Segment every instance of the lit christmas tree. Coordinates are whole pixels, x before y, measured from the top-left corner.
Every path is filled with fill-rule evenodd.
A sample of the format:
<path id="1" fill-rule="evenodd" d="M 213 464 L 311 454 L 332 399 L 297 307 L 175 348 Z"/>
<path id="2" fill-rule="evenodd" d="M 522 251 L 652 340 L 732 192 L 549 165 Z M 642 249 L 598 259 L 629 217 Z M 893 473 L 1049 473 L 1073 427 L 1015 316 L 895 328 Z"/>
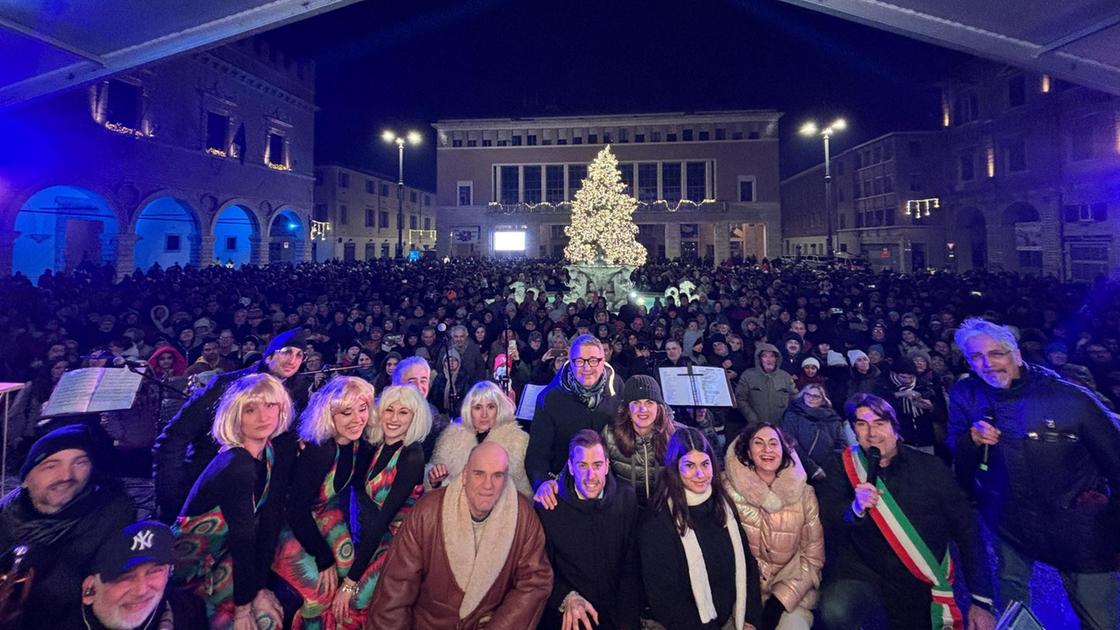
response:
<path id="1" fill-rule="evenodd" d="M 565 233 L 570 239 L 565 251 L 565 258 L 575 264 L 587 264 L 639 266 L 645 263 L 647 256 L 646 249 L 635 239 L 639 229 L 632 219 L 632 215 L 638 204 L 637 200 L 625 193 L 626 185 L 622 182 L 617 160 L 607 145 L 589 166 L 588 173 L 572 204 L 570 225 L 565 228 Z"/>

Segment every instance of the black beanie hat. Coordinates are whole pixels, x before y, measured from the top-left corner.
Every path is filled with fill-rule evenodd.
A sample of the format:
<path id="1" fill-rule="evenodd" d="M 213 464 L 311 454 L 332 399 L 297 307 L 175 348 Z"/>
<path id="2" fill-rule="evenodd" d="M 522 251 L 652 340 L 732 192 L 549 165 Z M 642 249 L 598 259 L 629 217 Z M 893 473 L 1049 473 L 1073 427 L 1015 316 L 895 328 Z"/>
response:
<path id="1" fill-rule="evenodd" d="M 266 358 L 288 346 L 297 347 L 302 349 L 305 343 L 308 333 L 303 327 L 298 327 L 279 334 L 271 340 L 264 352 L 264 357 Z"/>
<path id="2" fill-rule="evenodd" d="M 657 381 L 653 377 L 646 375 L 635 375 L 627 379 L 624 385 L 623 392 L 623 403 L 628 404 L 637 400 L 651 400 L 657 403 L 664 404 L 661 389 Z"/>
<path id="3" fill-rule="evenodd" d="M 85 425 L 76 424 L 62 427 L 52 431 L 37 440 L 32 446 L 20 470 L 20 479 L 24 480 L 31 470 L 50 456 L 60 451 L 70 449 L 79 449 L 84 451 L 94 460 L 94 439 Z"/>

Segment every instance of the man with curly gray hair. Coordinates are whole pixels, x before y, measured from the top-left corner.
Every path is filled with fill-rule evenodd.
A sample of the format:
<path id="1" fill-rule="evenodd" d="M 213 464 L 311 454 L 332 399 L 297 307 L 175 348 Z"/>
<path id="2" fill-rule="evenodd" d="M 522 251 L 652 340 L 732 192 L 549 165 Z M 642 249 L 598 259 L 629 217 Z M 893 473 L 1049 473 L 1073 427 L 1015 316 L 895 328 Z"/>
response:
<path id="1" fill-rule="evenodd" d="M 976 495 L 984 519 L 996 536 L 1000 590 L 1005 605 L 1013 600 L 1030 604 L 1029 584 L 1035 560 L 1057 568 L 1083 628 L 1120 628 L 1120 576 L 1115 569 L 1120 543 L 1120 521 L 1116 497 L 1120 484 L 1120 425 L 1092 394 L 1042 366 L 1026 363 L 1009 328 L 976 318 L 963 321 L 954 338 L 974 375 L 955 384 L 950 392 L 950 446 L 955 450 L 955 468 L 962 484 Z"/>

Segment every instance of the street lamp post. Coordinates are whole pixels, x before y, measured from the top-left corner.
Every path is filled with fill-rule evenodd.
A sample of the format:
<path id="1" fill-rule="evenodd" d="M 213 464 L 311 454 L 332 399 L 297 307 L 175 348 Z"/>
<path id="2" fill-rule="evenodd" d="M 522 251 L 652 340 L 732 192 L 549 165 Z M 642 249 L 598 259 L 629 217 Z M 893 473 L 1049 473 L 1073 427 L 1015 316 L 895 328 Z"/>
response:
<path id="1" fill-rule="evenodd" d="M 830 155 L 830 139 L 833 134 L 846 128 L 846 120 L 839 118 L 823 129 L 819 129 L 815 122 L 810 121 L 804 124 L 798 132 L 802 135 L 809 136 L 820 135 L 823 139 L 824 153 L 825 211 L 827 236 L 826 245 L 826 253 L 829 260 L 833 259 L 834 253 L 832 207 Z"/>
<path id="2" fill-rule="evenodd" d="M 398 237 L 396 248 L 396 259 L 404 258 L 404 245 L 403 234 L 404 216 L 403 209 L 404 191 L 403 168 L 404 147 L 406 143 L 416 145 L 420 143 L 422 138 L 419 132 L 409 131 L 403 137 L 390 130 L 385 130 L 382 134 L 382 139 L 388 143 L 396 143 L 398 150 L 398 211 L 397 215 Z"/>

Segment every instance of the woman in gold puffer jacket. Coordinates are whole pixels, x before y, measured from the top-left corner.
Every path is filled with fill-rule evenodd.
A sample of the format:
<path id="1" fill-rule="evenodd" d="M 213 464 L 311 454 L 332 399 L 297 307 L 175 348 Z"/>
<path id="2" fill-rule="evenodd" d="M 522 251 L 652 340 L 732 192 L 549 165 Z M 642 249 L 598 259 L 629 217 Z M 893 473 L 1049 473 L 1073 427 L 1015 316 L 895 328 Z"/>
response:
<path id="1" fill-rule="evenodd" d="M 812 609 L 816 604 L 822 567 L 825 559 L 823 533 L 815 491 L 806 483 L 806 474 L 796 454 L 776 427 L 766 422 L 745 430 L 729 447 L 723 484 L 734 503 L 741 523 L 747 535 L 752 552 L 759 565 L 764 606 L 763 622 L 759 630 L 809 630 L 813 621 Z"/>

